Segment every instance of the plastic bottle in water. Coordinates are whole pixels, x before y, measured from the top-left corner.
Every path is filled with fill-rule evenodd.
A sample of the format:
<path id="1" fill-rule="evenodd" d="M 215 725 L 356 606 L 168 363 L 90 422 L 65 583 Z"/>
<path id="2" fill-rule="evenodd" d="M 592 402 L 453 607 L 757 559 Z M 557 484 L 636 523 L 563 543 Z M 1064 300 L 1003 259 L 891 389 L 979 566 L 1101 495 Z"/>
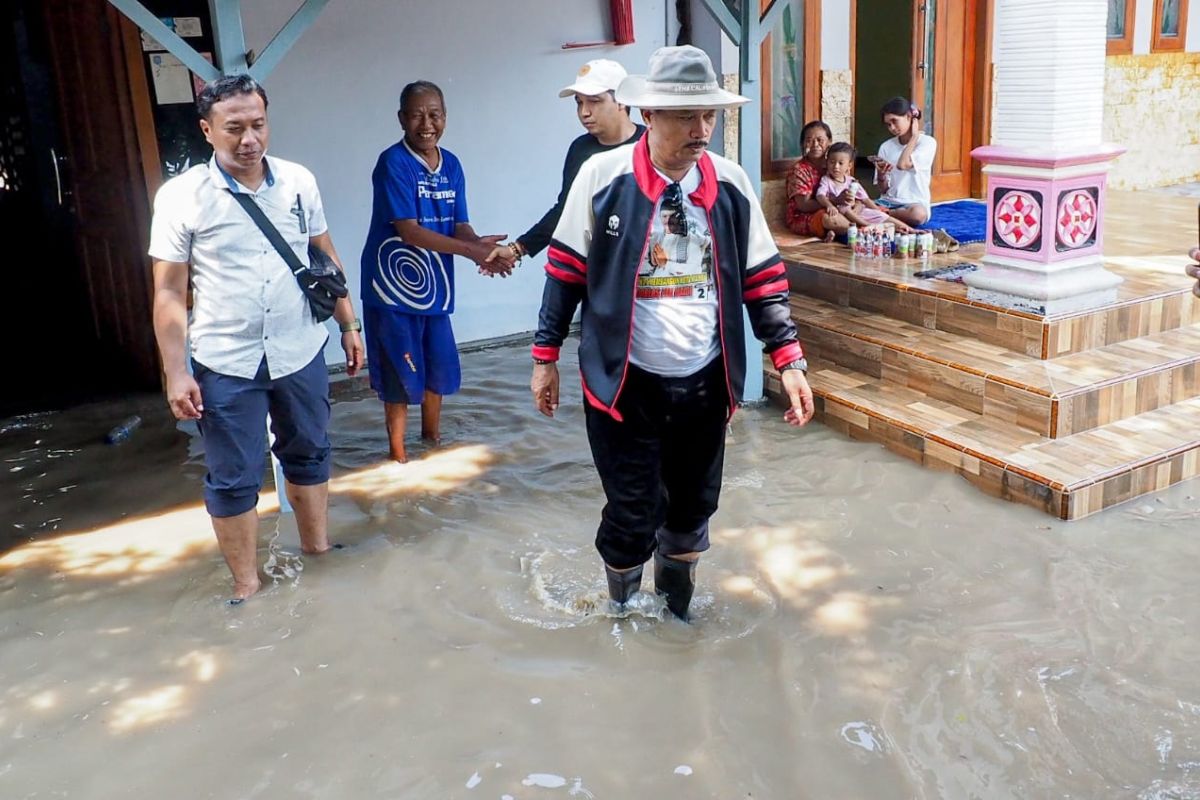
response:
<path id="1" fill-rule="evenodd" d="M 142 421 L 140 416 L 134 415 L 125 419 L 109 431 L 105 437 L 105 442 L 110 445 L 119 443 L 128 438 L 137 427 L 139 427 Z"/>

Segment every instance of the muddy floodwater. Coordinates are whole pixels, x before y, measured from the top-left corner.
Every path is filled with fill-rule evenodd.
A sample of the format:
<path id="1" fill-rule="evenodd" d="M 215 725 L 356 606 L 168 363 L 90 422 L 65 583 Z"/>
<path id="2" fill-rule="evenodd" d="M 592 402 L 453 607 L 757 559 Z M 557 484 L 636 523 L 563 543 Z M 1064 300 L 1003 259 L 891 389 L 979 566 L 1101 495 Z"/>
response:
<path id="1" fill-rule="evenodd" d="M 0 423 L 0 798 L 442 798 L 535 800 L 561 798 L 1200 798 L 1200 485 L 1193 481 L 1073 524 L 984 496 L 955 475 L 930 472 L 873 444 L 851 441 L 816 424 L 795 433 L 773 406 L 743 410 L 730 427 L 722 504 L 713 522 L 713 548 L 701 562 L 693 625 L 663 619 L 659 600 L 642 595 L 625 618 L 609 613 L 600 563 L 591 545 L 602 497 L 586 445 L 574 350 L 565 351 L 563 408 L 552 422 L 530 408 L 528 350 L 514 346 L 464 356 L 464 391 L 446 402 L 443 448 L 412 444 L 410 464 L 388 465 L 380 404 L 354 395 L 334 405 L 331 531 L 347 549 L 318 558 L 300 557 L 294 521 L 264 492 L 260 540 L 267 589 L 241 608 L 222 605 L 230 581 L 201 506 L 202 446 L 193 429 L 177 429 L 156 397 L 12 419 Z M 103 432 L 131 412 L 147 420 L 124 444 L 103 445 Z"/>

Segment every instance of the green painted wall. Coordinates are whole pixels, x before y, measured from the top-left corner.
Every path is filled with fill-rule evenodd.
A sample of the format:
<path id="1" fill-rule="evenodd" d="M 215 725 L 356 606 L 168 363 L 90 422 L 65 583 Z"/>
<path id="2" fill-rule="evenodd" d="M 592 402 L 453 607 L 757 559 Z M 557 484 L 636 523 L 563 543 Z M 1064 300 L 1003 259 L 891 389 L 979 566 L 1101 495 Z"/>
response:
<path id="1" fill-rule="evenodd" d="M 881 143 L 889 137 L 880 120 L 879 109 L 890 98 L 898 95 L 909 96 L 912 85 L 912 70 L 913 0 L 860 0 L 857 4 L 854 89 L 855 146 L 862 155 L 874 154 Z"/>

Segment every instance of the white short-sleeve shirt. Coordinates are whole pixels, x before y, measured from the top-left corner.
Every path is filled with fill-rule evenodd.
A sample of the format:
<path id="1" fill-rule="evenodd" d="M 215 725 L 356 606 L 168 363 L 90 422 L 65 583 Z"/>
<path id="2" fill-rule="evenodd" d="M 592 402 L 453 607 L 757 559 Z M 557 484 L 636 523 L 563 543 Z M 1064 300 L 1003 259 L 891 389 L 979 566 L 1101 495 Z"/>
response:
<path id="1" fill-rule="evenodd" d="M 937 141 L 929 134 L 922 134 L 912 154 L 913 169 L 901 170 L 895 167 L 905 146 L 899 142 L 898 136 L 884 142 L 879 148 L 878 156 L 892 165 L 893 169 L 888 174 L 888 188 L 882 199 L 887 202 L 897 205 L 921 204 L 928 210 L 931 206 L 931 174 L 937 150 Z"/>
<path id="2" fill-rule="evenodd" d="M 315 177 L 303 166 L 277 158 L 267 157 L 267 179 L 253 192 L 219 169 L 215 158 L 165 182 L 155 197 L 149 252 L 152 259 L 191 264 L 193 305 L 189 329 L 192 357 L 213 371 L 234 377 L 253 378 L 265 354 L 271 379 L 280 378 L 301 370 L 322 350 L 327 339 L 326 327 L 314 320 L 307 301 L 288 265 L 233 196 L 234 191 L 251 195 L 303 263 L 308 264 L 308 239 L 325 233 L 327 226 Z"/>

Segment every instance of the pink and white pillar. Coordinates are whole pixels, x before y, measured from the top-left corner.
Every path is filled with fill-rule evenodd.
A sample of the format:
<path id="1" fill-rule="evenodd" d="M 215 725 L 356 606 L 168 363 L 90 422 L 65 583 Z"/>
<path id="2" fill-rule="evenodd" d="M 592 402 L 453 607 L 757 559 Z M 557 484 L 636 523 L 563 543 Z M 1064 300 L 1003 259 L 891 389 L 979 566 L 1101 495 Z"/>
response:
<path id="1" fill-rule="evenodd" d="M 1059 314 L 1114 302 L 1121 279 L 1103 268 L 1102 251 L 1106 183 L 1110 162 L 1125 150 L 1102 142 L 1107 2 L 1103 0 L 998 0 L 996 5 L 995 84 L 992 144 L 972 151 L 983 164 L 988 212 L 986 251 L 981 269 L 965 277 L 971 299 L 1040 314 Z"/>

